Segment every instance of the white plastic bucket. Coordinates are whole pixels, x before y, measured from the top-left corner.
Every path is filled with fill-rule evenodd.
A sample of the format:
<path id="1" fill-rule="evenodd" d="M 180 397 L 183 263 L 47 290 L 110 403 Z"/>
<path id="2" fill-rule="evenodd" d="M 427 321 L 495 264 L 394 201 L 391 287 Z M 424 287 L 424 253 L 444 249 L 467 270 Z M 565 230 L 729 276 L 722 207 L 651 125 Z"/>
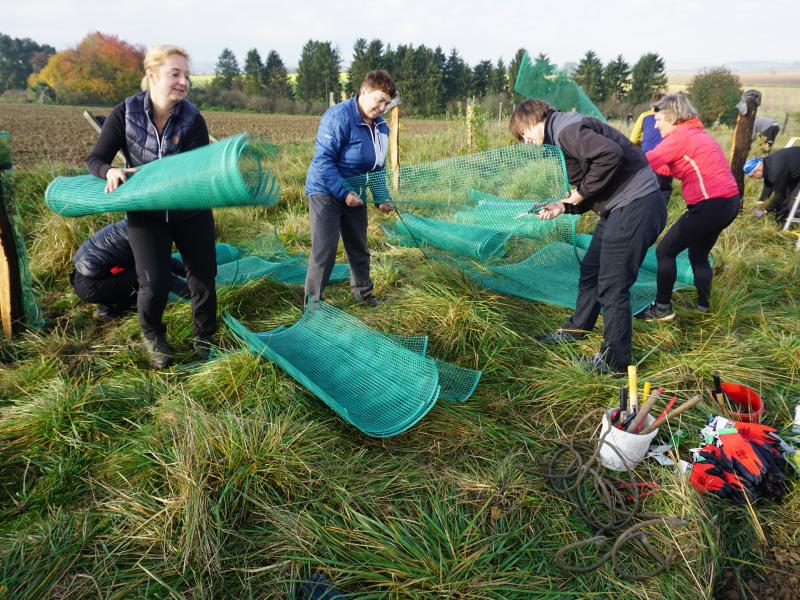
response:
<path id="1" fill-rule="evenodd" d="M 599 453 L 599 460 L 604 467 L 617 471 L 624 471 L 632 469 L 639 465 L 646 455 L 651 442 L 658 432 L 658 428 L 645 435 L 627 432 L 611 426 L 610 421 L 611 409 L 605 413 L 602 422 L 602 427 L 600 435 L 601 439 L 609 432 L 603 440 Z M 648 426 L 656 419 L 649 414 L 642 429 Z"/>

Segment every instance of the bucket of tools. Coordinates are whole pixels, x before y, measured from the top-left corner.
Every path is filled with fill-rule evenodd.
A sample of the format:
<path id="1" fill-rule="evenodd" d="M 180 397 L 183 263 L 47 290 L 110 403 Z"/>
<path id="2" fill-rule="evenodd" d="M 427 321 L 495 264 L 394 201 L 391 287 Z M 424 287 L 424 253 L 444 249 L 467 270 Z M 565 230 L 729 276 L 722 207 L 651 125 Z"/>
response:
<path id="1" fill-rule="evenodd" d="M 599 461 L 607 468 L 617 471 L 624 471 L 631 470 L 638 466 L 645 457 L 652 441 L 658 432 L 657 428 L 645 434 L 620 429 L 611 423 L 611 415 L 614 410 L 608 410 L 603 417 L 600 438 Z M 644 431 L 656 420 L 652 415 L 647 415 L 640 427 L 636 427 L 636 431 Z"/>

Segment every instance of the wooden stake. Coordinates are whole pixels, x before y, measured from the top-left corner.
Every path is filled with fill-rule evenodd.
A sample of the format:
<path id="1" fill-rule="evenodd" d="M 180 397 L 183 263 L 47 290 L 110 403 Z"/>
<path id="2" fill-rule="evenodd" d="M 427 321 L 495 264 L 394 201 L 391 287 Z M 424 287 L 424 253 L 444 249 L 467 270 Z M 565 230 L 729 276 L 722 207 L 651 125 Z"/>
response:
<path id="1" fill-rule="evenodd" d="M 8 337 L 12 336 L 18 324 L 22 322 L 24 316 L 22 298 L 22 290 L 19 272 L 18 254 L 7 205 L 11 198 L 6 198 L 2 190 L 10 189 L 11 182 L 0 181 L 0 318 L 3 334 Z M 0 179 L 10 178 L 10 171 L 0 171 Z"/>
<path id="2" fill-rule="evenodd" d="M 468 100 L 466 107 L 467 142 L 468 147 L 472 152 L 475 148 L 475 133 L 474 102 Z"/>
<path id="3" fill-rule="evenodd" d="M 754 123 L 760 99 L 760 94 L 754 90 L 748 90 L 743 97 L 746 103 L 747 109 L 745 114 L 738 113 L 730 159 L 731 169 L 738 186 L 740 196 L 744 197 L 744 191 L 745 177 L 743 171 L 743 166 L 747 159 L 751 145 Z M 755 95 L 750 93 L 755 91 Z"/>
<path id="4" fill-rule="evenodd" d="M 392 185 L 395 192 L 398 192 L 399 182 L 400 152 L 399 143 L 400 117 L 399 110 L 399 106 L 395 106 L 391 109 L 390 126 L 389 153 L 390 155 L 390 166 L 392 174 Z"/>

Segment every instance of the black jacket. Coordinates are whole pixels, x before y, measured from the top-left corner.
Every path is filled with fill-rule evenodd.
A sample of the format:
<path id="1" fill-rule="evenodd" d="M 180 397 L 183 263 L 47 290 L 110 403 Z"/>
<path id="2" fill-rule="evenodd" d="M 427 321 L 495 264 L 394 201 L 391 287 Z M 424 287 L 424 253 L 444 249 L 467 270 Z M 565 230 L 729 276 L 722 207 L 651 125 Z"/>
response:
<path id="1" fill-rule="evenodd" d="M 569 183 L 585 198 L 578 206 L 565 205 L 567 213 L 581 213 L 592 210 L 601 216 L 607 216 L 611 199 L 626 188 L 635 176 L 645 169 L 652 175 L 654 189 L 658 190 L 655 178 L 642 151 L 620 132 L 597 119 L 574 113 L 564 113 L 556 111 L 546 117 L 544 143 L 559 146 L 563 151 Z"/>
<path id="2" fill-rule="evenodd" d="M 792 192 L 800 186 L 800 147 L 782 148 L 772 153 L 764 159 L 764 189 L 761 199 L 765 200 L 772 192 L 774 195 L 766 210 L 770 212 L 781 210 Z"/>

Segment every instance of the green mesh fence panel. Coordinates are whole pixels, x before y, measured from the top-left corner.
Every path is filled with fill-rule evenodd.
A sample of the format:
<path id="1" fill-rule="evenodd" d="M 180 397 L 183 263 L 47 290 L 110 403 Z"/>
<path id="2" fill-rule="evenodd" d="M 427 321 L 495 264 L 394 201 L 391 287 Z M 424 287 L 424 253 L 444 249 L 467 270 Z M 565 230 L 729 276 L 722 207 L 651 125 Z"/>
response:
<path id="1" fill-rule="evenodd" d="M 522 59 L 515 84 L 514 89 L 517 93 L 528 98 L 538 98 L 547 102 L 552 106 L 564 112 L 574 111 L 606 121 L 604 116 L 579 86 L 566 71 L 560 70 L 545 59 L 538 58 L 533 62 L 526 51 Z"/>
<path id="2" fill-rule="evenodd" d="M 14 195 L 11 146 L 10 137 L 7 132 L 0 131 L 0 202 L 3 206 L 9 222 L 17 251 L 18 266 L 22 295 L 22 301 L 26 324 L 30 328 L 38 329 L 45 326 L 47 322 L 37 302 L 33 289 L 27 253 L 24 239 L 19 228 L 20 216 L 17 211 Z"/>
<path id="3" fill-rule="evenodd" d="M 347 422 L 371 437 L 391 437 L 407 430 L 421 420 L 440 398 L 463 403 L 472 393 L 480 380 L 480 372 L 435 360 L 425 355 L 428 341 L 424 338 L 387 335 L 374 331 L 357 319 L 320 301 L 310 305 L 294 325 L 260 333 L 253 332 L 229 314 L 224 315 L 224 321 L 234 334 L 255 353 L 276 363 L 293 378 L 323 401 Z"/>
<path id="4" fill-rule="evenodd" d="M 104 193 L 105 181 L 91 175 L 72 177 L 58 177 L 50 183 L 45 194 L 45 201 L 54 212 L 70 218 L 106 211 L 169 210 L 185 209 L 190 210 L 249 205 L 273 205 L 277 202 L 279 191 L 276 179 L 266 166 L 265 159 L 271 154 L 262 143 L 250 143 L 247 135 L 241 134 L 194 150 L 169 156 L 140 167 L 139 172 L 129 176 L 127 182 L 111 193 Z"/>

